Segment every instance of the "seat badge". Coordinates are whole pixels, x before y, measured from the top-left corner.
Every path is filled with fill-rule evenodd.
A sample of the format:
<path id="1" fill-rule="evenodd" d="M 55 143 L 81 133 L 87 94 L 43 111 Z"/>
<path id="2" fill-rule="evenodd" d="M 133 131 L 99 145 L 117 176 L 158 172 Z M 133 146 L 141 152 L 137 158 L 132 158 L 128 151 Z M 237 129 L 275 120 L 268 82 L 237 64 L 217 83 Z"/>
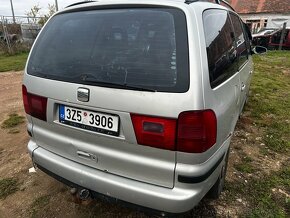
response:
<path id="1" fill-rule="evenodd" d="M 89 89 L 85 88 L 78 88 L 77 93 L 77 97 L 78 101 L 87 102 L 89 101 L 89 96 L 90 92 Z"/>

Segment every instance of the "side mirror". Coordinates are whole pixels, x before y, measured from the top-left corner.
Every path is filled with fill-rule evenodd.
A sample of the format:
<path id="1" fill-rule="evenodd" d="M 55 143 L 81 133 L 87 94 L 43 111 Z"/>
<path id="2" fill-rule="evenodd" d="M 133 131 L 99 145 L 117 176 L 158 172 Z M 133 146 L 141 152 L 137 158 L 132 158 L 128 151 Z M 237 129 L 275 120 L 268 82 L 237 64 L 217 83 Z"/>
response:
<path id="1" fill-rule="evenodd" d="M 256 46 L 252 48 L 252 54 L 263 54 L 267 52 L 267 48 L 262 46 Z"/>

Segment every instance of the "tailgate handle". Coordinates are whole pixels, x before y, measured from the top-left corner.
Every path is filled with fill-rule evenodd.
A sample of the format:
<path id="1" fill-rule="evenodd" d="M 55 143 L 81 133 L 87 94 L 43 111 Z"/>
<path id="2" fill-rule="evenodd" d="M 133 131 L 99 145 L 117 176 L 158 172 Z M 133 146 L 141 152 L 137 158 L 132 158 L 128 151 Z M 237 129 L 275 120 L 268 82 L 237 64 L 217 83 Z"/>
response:
<path id="1" fill-rule="evenodd" d="M 96 155 L 82 151 L 77 151 L 78 156 L 81 158 L 82 158 L 96 162 L 98 162 L 98 159 Z"/>
<path id="2" fill-rule="evenodd" d="M 88 153 L 81 151 L 77 151 L 78 156 L 83 158 L 90 159 L 91 159 L 91 155 Z"/>

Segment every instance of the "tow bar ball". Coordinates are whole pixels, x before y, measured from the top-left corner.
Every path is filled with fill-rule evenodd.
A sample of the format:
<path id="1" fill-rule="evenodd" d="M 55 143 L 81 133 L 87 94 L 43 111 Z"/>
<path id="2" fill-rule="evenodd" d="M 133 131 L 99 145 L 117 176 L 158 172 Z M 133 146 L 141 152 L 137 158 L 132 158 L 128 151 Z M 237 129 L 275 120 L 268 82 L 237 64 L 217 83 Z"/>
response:
<path id="1" fill-rule="evenodd" d="M 82 189 L 72 188 L 70 191 L 70 192 L 72 195 L 76 195 L 76 193 L 81 200 L 86 200 L 90 198 L 90 191 L 87 189 Z"/>
<path id="2" fill-rule="evenodd" d="M 89 198 L 90 196 L 90 191 L 87 189 L 82 189 L 79 191 L 79 195 L 80 199 L 85 200 Z"/>

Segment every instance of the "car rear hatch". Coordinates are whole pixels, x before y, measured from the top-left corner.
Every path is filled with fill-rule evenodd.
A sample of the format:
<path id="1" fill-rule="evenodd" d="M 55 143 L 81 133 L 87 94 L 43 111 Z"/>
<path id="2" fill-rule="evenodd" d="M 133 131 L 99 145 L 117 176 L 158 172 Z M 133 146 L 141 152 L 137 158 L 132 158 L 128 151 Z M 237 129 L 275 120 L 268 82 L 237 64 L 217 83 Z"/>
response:
<path id="1" fill-rule="evenodd" d="M 133 6 L 125 9 L 89 9 L 82 11 L 67 11 L 54 16 L 43 29 L 32 50 L 26 69 L 27 74 L 24 78 L 24 91 L 29 101 L 39 105 L 34 116 L 32 111 L 33 135 L 38 145 L 52 152 L 79 163 L 113 174 L 148 183 L 170 188 L 174 186 L 174 173 L 176 161 L 175 147 L 175 140 L 176 120 L 182 109 L 187 108 L 186 103 L 191 100 L 186 92 L 189 87 L 188 56 L 186 22 L 184 13 L 180 9 L 163 7 L 145 8 L 140 8 Z M 167 130 L 167 124 L 173 131 Z"/>

